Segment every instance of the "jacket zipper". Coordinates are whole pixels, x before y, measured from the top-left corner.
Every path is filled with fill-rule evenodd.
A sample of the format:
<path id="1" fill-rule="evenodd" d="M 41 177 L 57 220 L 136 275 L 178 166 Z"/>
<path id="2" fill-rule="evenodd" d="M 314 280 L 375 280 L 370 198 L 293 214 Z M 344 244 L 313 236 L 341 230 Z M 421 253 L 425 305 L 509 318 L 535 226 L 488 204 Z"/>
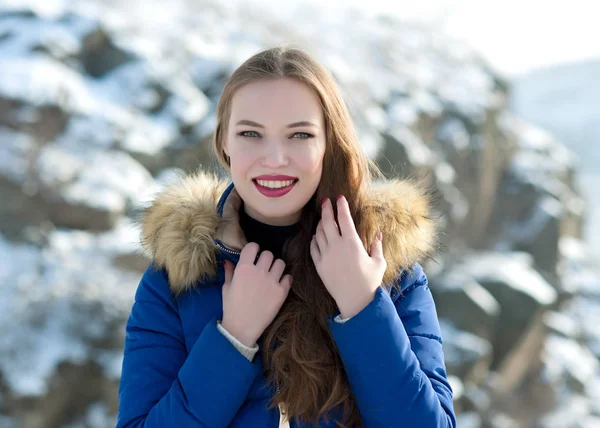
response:
<path id="1" fill-rule="evenodd" d="M 219 241 L 216 241 L 217 246 L 222 250 L 222 251 L 235 256 L 240 256 L 241 252 L 236 250 L 233 250 L 228 248 L 223 244 Z"/>

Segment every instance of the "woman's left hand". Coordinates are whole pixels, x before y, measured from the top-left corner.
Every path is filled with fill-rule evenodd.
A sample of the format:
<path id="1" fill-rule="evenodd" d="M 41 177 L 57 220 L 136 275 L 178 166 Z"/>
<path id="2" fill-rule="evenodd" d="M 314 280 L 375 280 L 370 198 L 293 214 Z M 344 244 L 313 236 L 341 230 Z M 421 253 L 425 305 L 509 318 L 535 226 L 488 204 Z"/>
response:
<path id="1" fill-rule="evenodd" d="M 380 286 L 387 266 L 383 253 L 381 231 L 371 245 L 370 254 L 366 251 L 356 230 L 346 198 L 339 196 L 337 202 L 337 224 L 335 218 L 331 201 L 327 198 L 322 205 L 322 217 L 311 242 L 310 252 L 317 271 L 327 289 L 336 302 L 341 314 L 342 318 L 349 318 L 357 314 L 373 300 L 376 290 Z"/>

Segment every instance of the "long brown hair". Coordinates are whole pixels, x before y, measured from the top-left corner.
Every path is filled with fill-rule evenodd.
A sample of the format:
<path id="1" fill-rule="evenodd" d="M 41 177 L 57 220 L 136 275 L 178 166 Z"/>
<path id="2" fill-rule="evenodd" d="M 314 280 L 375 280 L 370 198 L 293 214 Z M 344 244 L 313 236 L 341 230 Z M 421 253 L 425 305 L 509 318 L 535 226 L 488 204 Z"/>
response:
<path id="1" fill-rule="evenodd" d="M 278 388 L 271 405 L 282 404 L 288 417 L 315 424 L 331 410 L 339 406 L 343 414 L 339 426 L 359 427 L 363 425 L 338 352 L 325 319 L 337 310 L 335 302 L 326 289 L 317 273 L 310 254 L 310 243 L 321 215 L 319 201 L 324 197 L 346 196 L 360 237 L 366 247 L 373 239 L 377 231 L 364 220 L 367 210 L 365 194 L 373 177 L 381 177 L 380 172 L 371 160 L 362 152 L 348 110 L 332 74 L 303 49 L 291 47 L 275 47 L 254 55 L 236 69 L 225 85 L 217 107 L 217 124 L 213 147 L 221 165 L 229 170 L 229 160 L 222 148 L 229 123 L 232 98 L 237 90 L 244 85 L 258 79 L 294 78 L 311 88 L 319 99 L 324 114 L 326 129 L 326 147 L 321 181 L 314 195 L 304 208 L 299 223 L 299 232 L 287 243 L 283 257 L 294 280 L 294 285 L 276 318 L 263 334 L 263 358 L 268 381 Z"/>

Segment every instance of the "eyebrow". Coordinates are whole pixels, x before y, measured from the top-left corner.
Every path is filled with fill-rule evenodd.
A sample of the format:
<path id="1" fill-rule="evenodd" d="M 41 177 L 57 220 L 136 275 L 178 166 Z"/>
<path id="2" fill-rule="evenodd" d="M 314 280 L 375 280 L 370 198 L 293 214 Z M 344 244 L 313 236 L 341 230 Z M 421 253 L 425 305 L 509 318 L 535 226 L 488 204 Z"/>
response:
<path id="1" fill-rule="evenodd" d="M 306 126 L 309 127 L 318 127 L 317 125 L 309 121 L 298 121 L 300 122 L 295 122 L 288 125 L 287 124 L 287 128 L 302 127 Z M 249 120 L 244 120 L 237 121 L 236 125 L 246 125 L 260 128 L 264 128 L 264 126 L 256 122 Z"/>

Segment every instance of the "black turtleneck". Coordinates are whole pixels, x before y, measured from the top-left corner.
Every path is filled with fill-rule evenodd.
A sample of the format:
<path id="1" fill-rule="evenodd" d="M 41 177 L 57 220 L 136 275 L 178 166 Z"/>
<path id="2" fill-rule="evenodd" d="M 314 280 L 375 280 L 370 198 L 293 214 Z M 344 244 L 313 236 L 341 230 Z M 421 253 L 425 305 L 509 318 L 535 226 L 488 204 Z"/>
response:
<path id="1" fill-rule="evenodd" d="M 256 242 L 259 246 L 261 252 L 267 250 L 273 253 L 275 259 L 282 257 L 284 243 L 298 231 L 298 223 L 287 226 L 276 226 L 268 225 L 252 218 L 246 213 L 242 204 L 239 211 L 239 219 L 241 228 L 249 242 Z"/>

